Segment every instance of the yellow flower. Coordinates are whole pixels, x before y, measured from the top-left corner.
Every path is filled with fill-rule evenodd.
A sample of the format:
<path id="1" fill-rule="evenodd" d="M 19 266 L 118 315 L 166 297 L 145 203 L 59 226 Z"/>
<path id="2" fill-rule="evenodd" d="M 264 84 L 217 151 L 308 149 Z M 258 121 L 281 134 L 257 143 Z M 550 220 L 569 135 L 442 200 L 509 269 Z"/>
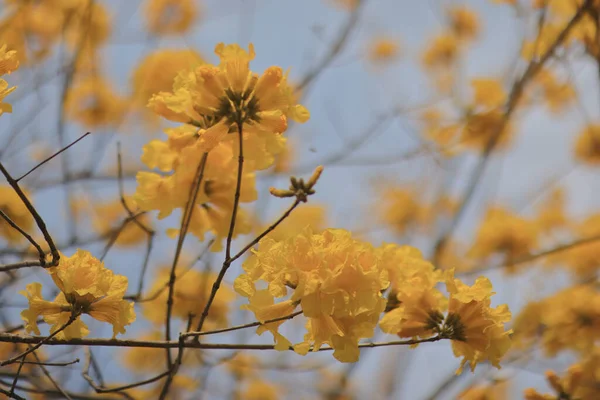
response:
<path id="1" fill-rule="evenodd" d="M 252 310 L 259 320 L 292 311 L 298 301 L 308 322 L 304 343 L 295 346 L 296 350 L 304 354 L 311 344 L 315 352 L 325 342 L 334 348 L 334 357 L 343 362 L 356 362 L 359 356 L 358 340 L 372 336 L 380 314 L 386 306 L 386 301 L 380 293 L 388 287 L 387 272 L 378 261 L 378 254 L 372 246 L 352 238 L 349 232 L 339 229 L 329 229 L 316 235 L 308 228 L 298 236 L 277 242 L 269 238 L 262 239 L 254 253 L 243 265 L 245 273 L 236 278 L 234 287 L 239 294 L 250 299 L 250 304 L 246 307 Z M 289 341 L 278 333 L 276 326 L 266 327 L 276 338 L 278 350 L 289 347 Z M 255 282 L 260 280 L 268 282 L 268 289 L 257 291 Z M 274 298 L 288 297 L 288 288 L 292 292 L 287 300 L 275 304 Z"/>
<path id="2" fill-rule="evenodd" d="M 164 349 L 156 348 L 130 347 L 121 352 L 123 364 L 129 370 L 137 374 L 162 371 L 164 367 L 164 358 L 165 354 Z M 182 364 L 188 366 L 196 366 L 202 363 L 202 357 L 199 349 L 188 349 L 184 354 Z M 161 333 L 154 331 L 149 334 L 145 334 L 139 339 L 145 341 L 159 341 L 164 339 Z"/>
<path id="3" fill-rule="evenodd" d="M 478 230 L 476 239 L 468 255 L 472 257 L 484 259 L 496 253 L 504 254 L 507 263 L 517 258 L 531 253 L 533 249 L 537 246 L 539 232 L 535 223 L 514 214 L 498 206 L 489 207 L 484 217 Z"/>
<path id="4" fill-rule="evenodd" d="M 472 386 L 459 394 L 456 400 L 508 400 L 508 380 L 495 380 L 488 384 L 484 384 Z"/>
<path id="5" fill-rule="evenodd" d="M 226 365 L 227 369 L 236 379 L 241 380 L 253 377 L 257 375 L 257 366 L 261 364 L 259 364 L 259 360 L 255 357 L 251 355 L 240 352 L 234 355 L 234 357 L 226 361 Z"/>
<path id="6" fill-rule="evenodd" d="M 240 395 L 239 400 L 277 400 L 281 398 L 281 389 L 277 386 L 257 378 L 249 382 L 246 388 Z"/>
<path id="7" fill-rule="evenodd" d="M 389 62 L 393 60 L 398 57 L 399 51 L 399 46 L 398 41 L 392 38 L 384 37 L 379 37 L 374 39 L 371 43 L 369 47 L 368 58 L 373 62 L 383 63 L 384 62 Z"/>
<path id="8" fill-rule="evenodd" d="M 26 323 L 26 331 L 41 334 L 37 325 L 37 318 L 42 316 L 51 327 L 51 333 L 56 331 L 69 321 L 72 314 L 84 313 L 99 321 L 110 323 L 113 327 L 113 337 L 120 333 L 125 333 L 125 326 L 131 324 L 135 319 L 133 303 L 123 300 L 128 282 L 126 277 L 114 274 L 88 252 L 83 250 L 78 250 L 72 257 L 61 256 L 60 265 L 47 269 L 60 292 L 53 302 L 44 300 L 41 294 L 42 285 L 38 283 L 27 284 L 27 290 L 19 292 L 27 297 L 29 302 L 29 308 L 20 314 Z M 62 331 L 55 337 L 68 339 L 85 337 L 89 332 L 88 328 L 78 317 L 72 324 Z"/>
<path id="9" fill-rule="evenodd" d="M 290 215 L 272 231 L 266 236 L 276 241 L 284 240 L 295 236 L 299 234 L 309 225 L 314 232 L 320 232 L 324 230 L 326 226 L 326 210 L 323 205 L 315 204 L 306 204 L 295 209 Z M 262 231 L 268 227 L 264 226 L 260 231 Z"/>
<path id="10" fill-rule="evenodd" d="M 85 126 L 95 127 L 104 126 L 116 126 L 121 123 L 127 110 L 126 100 L 114 92 L 107 81 L 100 77 L 94 76 L 74 84 L 68 93 L 65 105 L 66 112 L 69 117 Z"/>
<path id="11" fill-rule="evenodd" d="M 543 395 L 531 388 L 525 390 L 524 395 L 525 400 L 534 400 L 561 399 L 561 398 L 572 399 L 591 400 L 597 397 L 583 397 L 578 394 L 579 387 L 590 384 L 582 382 L 584 371 L 581 365 L 575 364 L 568 368 L 565 378 L 561 379 L 552 371 L 547 371 L 545 375 L 549 384 L 555 392 L 557 396 L 551 395 Z"/>
<path id="12" fill-rule="evenodd" d="M 361 0 L 330 0 L 330 2 L 334 3 L 336 6 L 345 10 L 350 11 L 354 10 L 358 5 L 360 1 Z"/>
<path id="13" fill-rule="evenodd" d="M 30 232 L 34 225 L 34 221 L 31 215 L 15 191 L 8 185 L 0 185 L 0 209 L 15 223 L 26 232 Z M 0 217 L 0 236 L 7 240 L 9 244 L 16 244 L 25 240 L 25 238 L 15 229 L 10 226 L 4 219 Z M 25 195 L 31 200 L 31 197 L 28 191 L 24 190 Z"/>
<path id="14" fill-rule="evenodd" d="M 595 287 L 588 285 L 579 285 L 561 291 L 544 301 L 545 306 L 541 315 L 541 322 L 545 327 L 542 337 L 542 344 L 548 355 L 552 356 L 563 350 L 570 349 L 577 351 L 581 354 L 589 353 L 594 347 L 600 336 L 600 295 Z"/>
<path id="15" fill-rule="evenodd" d="M 199 12 L 196 1 L 191 0 L 148 0 L 146 3 L 145 14 L 147 26 L 149 31 L 157 35 L 178 34 L 183 34 L 187 32 L 198 17 Z"/>
<path id="16" fill-rule="evenodd" d="M 193 270 L 183 272 L 183 268 L 179 267 L 174 289 L 172 316 L 187 321 L 190 314 L 199 317 L 204 309 L 217 274 L 200 272 Z M 168 284 L 170 276 L 170 266 L 164 266 L 155 273 L 155 280 L 148 292 L 150 296 L 156 297 L 149 301 L 141 302 L 142 312 L 144 317 L 156 324 L 163 324 L 165 320 L 168 294 Z M 227 325 L 230 304 L 234 299 L 234 293 L 227 287 L 222 285 L 218 292 L 210 309 L 206 323 L 208 329 L 221 328 Z M 181 260 L 179 265 L 185 265 Z M 160 291 L 159 295 L 154 295 Z"/>
<path id="17" fill-rule="evenodd" d="M 166 92 L 172 89 L 174 80 L 179 71 L 192 69 L 204 63 L 204 59 L 200 54 L 193 50 L 186 49 L 182 50 L 166 49 L 161 49 L 153 52 L 143 58 L 135 70 L 132 79 L 133 95 L 136 101 L 145 106 L 153 94 L 161 92 Z"/>
<path id="18" fill-rule="evenodd" d="M 576 98 L 576 94 L 572 85 L 568 82 L 559 82 L 557 78 L 553 72 L 547 69 L 542 69 L 534 78 L 535 87 L 540 91 L 540 96 L 551 113 L 560 113 L 566 109 Z"/>
<path id="19" fill-rule="evenodd" d="M 72 8 L 67 8 L 64 12 L 66 18 L 70 18 L 67 27 L 67 36 L 68 42 L 73 49 L 96 49 L 107 41 L 111 34 L 111 29 L 112 25 L 110 16 L 105 5 L 99 2 L 77 1 Z"/>
<path id="20" fill-rule="evenodd" d="M 434 328 L 440 324 L 443 317 L 442 312 L 447 308 L 447 299 L 434 287 L 443 280 L 441 272 L 435 270 L 433 265 L 424 259 L 418 249 L 408 246 L 399 246 L 391 244 L 384 244 L 379 248 L 382 266 L 387 270 L 391 284 L 391 289 L 386 313 L 379 323 L 383 332 L 395 334 L 401 337 L 429 337 L 435 334 Z"/>
<path id="21" fill-rule="evenodd" d="M 5 74 L 9 74 L 18 68 L 19 64 L 17 57 L 17 53 L 15 50 L 7 51 L 7 45 L 2 45 L 0 48 L 0 76 Z"/>
<path id="22" fill-rule="evenodd" d="M 93 223 L 94 229 L 103 235 L 118 229 L 129 215 L 123 206 L 120 199 L 116 199 L 106 203 L 102 203 L 94 205 L 94 212 Z M 135 246 L 144 241 L 147 237 L 147 233 L 139 224 L 149 229 L 153 229 L 148 214 L 136 216 L 136 221 L 131 220 L 121 229 L 114 243 L 115 245 L 124 247 Z M 126 196 L 125 199 L 130 210 L 137 215 L 137 206 L 130 196 Z"/>
<path id="23" fill-rule="evenodd" d="M 422 57 L 422 62 L 426 68 L 430 69 L 445 68 L 449 68 L 455 61 L 459 51 L 459 46 L 457 38 L 454 34 L 448 33 L 444 33 L 435 37 L 427 47 Z"/>
<path id="24" fill-rule="evenodd" d="M 10 113 L 12 112 L 12 108 L 11 104 L 5 103 L 3 103 L 4 98 L 16 89 L 16 87 L 13 87 L 9 88 L 8 86 L 8 82 L 2 79 L 0 79 L 0 116 L 4 113 Z"/>
<path id="25" fill-rule="evenodd" d="M 537 209 L 536 218 L 536 222 L 540 227 L 540 231 L 543 233 L 549 233 L 555 230 L 569 227 L 569 221 L 565 212 L 565 202 L 566 202 L 564 190 L 558 187 L 557 189 L 553 190 L 547 200 L 541 204 Z"/>
<path id="26" fill-rule="evenodd" d="M 185 208 L 196 171 L 203 153 L 203 140 L 197 140 L 196 128 L 186 125 L 165 130 L 168 136 L 167 142 L 154 140 L 144 146 L 142 160 L 149 168 L 156 168 L 165 172 L 173 170 L 173 174 L 164 176 L 153 172 L 138 172 L 137 177 L 138 185 L 134 198 L 140 209 L 147 211 L 152 210 L 159 210 L 159 219 L 166 217 L 176 208 Z M 202 240 L 208 231 L 216 236 L 212 251 L 220 251 L 222 240 L 228 235 L 237 177 L 237 163 L 231 146 L 219 145 L 212 150 L 205 165 L 204 177 L 190 225 L 190 232 Z M 241 204 L 256 200 L 255 176 L 251 168 L 244 168 L 240 198 Z M 234 235 L 250 233 L 251 229 L 250 219 L 245 210 L 239 208 Z M 178 235 L 178 230 L 170 229 L 169 235 L 174 236 Z"/>
<path id="27" fill-rule="evenodd" d="M 401 235 L 416 222 L 421 209 L 416 195 L 412 189 L 408 188 L 385 185 L 379 190 L 382 192 L 375 207 L 378 212 L 380 221 L 391 228 L 396 235 Z"/>
<path id="28" fill-rule="evenodd" d="M 505 121 L 504 113 L 497 109 L 494 109 L 489 111 L 470 113 L 466 116 L 459 141 L 462 147 L 473 149 L 479 151 L 483 151 L 491 140 L 498 135 L 497 143 L 495 148 L 502 148 L 507 146 L 512 138 L 512 130 L 510 124 Z"/>
<path id="29" fill-rule="evenodd" d="M 477 106 L 481 106 L 487 108 L 497 108 L 503 105 L 507 99 L 507 95 L 501 84 L 497 79 L 483 78 L 471 79 L 471 85 L 474 91 L 474 104 Z"/>
<path id="30" fill-rule="evenodd" d="M 490 307 L 492 293 L 492 285 L 486 277 L 478 277 L 474 285 L 469 286 L 454 278 L 451 272 L 446 279 L 446 286 L 450 295 L 447 318 L 445 323 L 451 330 L 451 337 L 453 352 L 456 357 L 463 357 L 457 373 L 461 372 L 465 364 L 469 361 L 472 372 L 478 363 L 487 360 L 496 368 L 500 368 L 499 362 L 510 347 L 511 341 L 509 336 L 513 331 L 504 331 L 504 324 L 510 320 L 511 314 L 506 305 L 501 305 L 495 308 Z"/>
<path id="31" fill-rule="evenodd" d="M 590 124 L 582 130 L 577 138 L 574 149 L 575 153 L 575 158 L 586 164 L 594 166 L 600 165 L 600 124 Z"/>
<path id="32" fill-rule="evenodd" d="M 304 123 L 309 117 L 309 113 L 303 106 L 296 104 L 295 96 L 287 81 L 287 76 L 280 67 L 269 67 L 260 77 L 249 69 L 250 61 L 255 57 L 254 48 L 250 44 L 248 53 L 236 44 L 226 46 L 222 43 L 216 46 L 215 52 L 221 59 L 219 66 L 202 65 L 190 72 L 182 72 L 176 77 L 173 87 L 173 92 L 161 92 L 150 98 L 149 105 L 155 112 L 172 121 L 189 123 L 200 127 L 199 139 L 206 142 L 203 151 L 210 151 L 222 141 L 228 141 L 237 152 L 235 136 L 227 134 L 237 129 L 234 125 L 242 124 L 244 134 L 245 156 L 257 169 L 265 169 L 274 162 L 273 156 L 282 150 L 283 142 L 280 136 L 287 128 L 287 118 Z"/>
<path id="33" fill-rule="evenodd" d="M 473 40 L 478 36 L 480 29 L 478 15 L 465 6 L 454 6 L 448 12 L 452 31 L 456 36 L 458 38 L 462 40 Z"/>

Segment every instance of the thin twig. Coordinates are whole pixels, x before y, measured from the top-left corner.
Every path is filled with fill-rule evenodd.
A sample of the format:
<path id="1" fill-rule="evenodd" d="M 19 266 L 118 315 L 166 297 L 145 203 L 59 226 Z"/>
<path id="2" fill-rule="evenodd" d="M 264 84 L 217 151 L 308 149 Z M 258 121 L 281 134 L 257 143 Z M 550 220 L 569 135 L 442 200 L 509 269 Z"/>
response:
<path id="1" fill-rule="evenodd" d="M 65 399 L 69 400 L 73 400 L 72 399 L 69 394 L 65 392 L 62 388 L 51 376 L 49 372 L 45 366 L 40 360 L 35 351 L 34 350 L 31 354 L 35 357 L 38 363 L 37 365 L 38 365 L 44 374 L 56 389 L 58 391 L 63 395 Z"/>
<path id="2" fill-rule="evenodd" d="M 86 137 L 91 134 L 91 132 L 87 132 L 70 144 L 64 147 L 52 155 L 42 161 L 35 166 L 26 173 L 16 179 L 16 182 L 18 182 L 36 170 L 40 167 L 48 162 L 80 141 Z"/>
<path id="3" fill-rule="evenodd" d="M 20 187 L 18 183 L 5 168 L 0 161 L 0 171 L 5 177 L 7 181 L 16 193 L 34 219 L 44 238 L 49 246 L 52 258 L 48 266 L 57 266 L 60 258 L 59 253 L 52 238 L 47 229 L 46 224 Z M 42 265 L 46 265 L 45 260 L 41 259 L 40 261 Z"/>
<path id="4" fill-rule="evenodd" d="M 165 334 L 166 340 L 169 341 L 171 336 L 170 330 L 171 328 L 171 317 L 173 304 L 174 288 L 176 281 L 176 269 L 191 220 L 196 204 L 197 197 L 201 186 L 208 157 L 208 153 L 204 152 L 200 161 L 190 191 L 187 204 L 183 215 L 177 243 L 176 249 L 170 274 L 166 313 Z M 177 362 L 173 363 L 171 353 L 169 349 L 166 350 L 166 354 L 167 368 L 169 372 L 160 396 L 160 400 L 165 399 L 175 375 L 177 372 L 182 355 L 182 347 L 178 347 L 179 351 L 177 359 Z"/>

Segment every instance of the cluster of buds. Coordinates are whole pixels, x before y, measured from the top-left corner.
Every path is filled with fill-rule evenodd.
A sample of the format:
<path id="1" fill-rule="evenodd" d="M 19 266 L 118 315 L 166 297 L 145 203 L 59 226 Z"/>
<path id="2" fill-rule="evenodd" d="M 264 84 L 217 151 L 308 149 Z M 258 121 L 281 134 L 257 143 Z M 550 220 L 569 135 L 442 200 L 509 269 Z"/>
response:
<path id="1" fill-rule="evenodd" d="M 316 192 L 313 188 L 317 182 L 323 170 L 323 166 L 318 166 L 306 183 L 302 178 L 298 179 L 295 177 L 290 177 L 290 181 L 291 183 L 289 189 L 278 189 L 271 187 L 269 190 L 272 195 L 281 198 L 292 197 L 296 197 L 298 201 L 307 202 L 308 196 L 313 194 Z"/>

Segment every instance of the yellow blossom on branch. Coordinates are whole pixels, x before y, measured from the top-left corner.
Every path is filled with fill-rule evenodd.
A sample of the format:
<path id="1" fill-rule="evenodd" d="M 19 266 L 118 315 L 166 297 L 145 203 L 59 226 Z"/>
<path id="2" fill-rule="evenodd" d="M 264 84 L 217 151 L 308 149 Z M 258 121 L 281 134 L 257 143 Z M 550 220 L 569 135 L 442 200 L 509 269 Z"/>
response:
<path id="1" fill-rule="evenodd" d="M 253 311 L 259 321 L 290 315 L 299 304 L 308 321 L 306 326 L 308 331 L 304 338 L 304 342 L 294 347 L 298 352 L 305 353 L 311 345 L 316 352 L 325 342 L 334 348 L 334 357 L 343 362 L 356 362 L 359 357 L 358 340 L 372 336 L 381 312 L 385 309 L 386 301 L 381 294 L 389 285 L 387 272 L 378 261 L 377 253 L 371 245 L 352 238 L 349 232 L 339 229 L 329 229 L 319 234 L 314 234 L 308 228 L 298 236 L 277 242 L 269 238 L 263 239 L 253 254 L 243 265 L 245 273 L 237 277 L 234 284 L 236 292 L 250 300 L 250 304 L 244 307 Z M 268 326 L 277 322 L 260 328 L 270 330 L 276 338 L 276 349 L 287 350 L 291 343 L 277 331 L 278 326 Z M 260 280 L 268 282 L 268 289 L 258 291 L 255 283 Z M 276 304 L 273 299 L 287 297 L 290 298 Z"/>
<path id="2" fill-rule="evenodd" d="M 189 72 L 181 72 L 175 80 L 172 92 L 160 92 L 151 98 L 148 105 L 157 113 L 170 120 L 194 125 L 198 127 L 198 140 L 204 144 L 197 150 L 208 153 L 223 141 L 232 142 L 233 135 L 227 134 L 240 124 L 244 135 L 245 157 L 259 169 L 265 169 L 273 163 L 273 155 L 281 152 L 282 142 L 280 135 L 286 131 L 289 119 L 304 123 L 309 117 L 309 113 L 303 106 L 296 104 L 295 97 L 292 89 L 287 82 L 287 76 L 280 67 L 268 67 L 260 77 L 249 69 L 250 61 L 255 57 L 254 48 L 250 43 L 248 52 L 236 44 L 226 45 L 222 43 L 216 46 L 215 52 L 221 59 L 219 66 L 202 65 Z M 264 157 L 265 150 L 269 157 Z"/>
<path id="3" fill-rule="evenodd" d="M 446 287 L 450 295 L 447 315 L 445 325 L 452 342 L 453 353 L 457 357 L 463 357 L 461 364 L 457 372 L 461 371 L 464 366 L 468 361 L 473 372 L 478 362 L 489 361 L 495 368 L 500 368 L 500 360 L 509 349 L 511 345 L 510 335 L 512 331 L 505 331 L 504 324 L 510 321 L 511 314 L 506 304 L 491 308 L 492 285 L 486 277 L 479 277 L 473 285 L 469 286 L 454 278 L 453 273 L 449 273 L 446 279 Z"/>
<path id="4" fill-rule="evenodd" d="M 73 256 L 69 257 L 62 255 L 58 266 L 49 268 L 48 271 L 60 292 L 53 301 L 44 300 L 41 293 L 42 287 L 40 283 L 32 283 L 27 286 L 26 290 L 19 292 L 28 298 L 29 307 L 20 314 L 26 325 L 26 331 L 40 335 L 37 320 L 40 316 L 51 326 L 50 330 L 52 334 L 69 322 L 72 317 L 81 314 L 87 314 L 99 321 L 110 323 L 113 327 L 113 337 L 120 333 L 125 333 L 125 327 L 135 320 L 134 304 L 123 299 L 129 280 L 123 275 L 115 275 L 112 271 L 105 268 L 103 263 L 84 250 L 78 250 Z M 55 338 L 81 338 L 90 334 L 86 325 L 79 317 L 58 334 Z"/>

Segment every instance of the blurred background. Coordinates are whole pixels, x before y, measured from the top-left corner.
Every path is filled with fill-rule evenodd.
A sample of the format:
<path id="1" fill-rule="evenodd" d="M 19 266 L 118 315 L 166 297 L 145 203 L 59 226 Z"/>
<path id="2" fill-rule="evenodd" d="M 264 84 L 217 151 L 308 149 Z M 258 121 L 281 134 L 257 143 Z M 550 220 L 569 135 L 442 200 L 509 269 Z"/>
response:
<path id="1" fill-rule="evenodd" d="M 287 147 L 270 169 L 257 173 L 258 201 L 246 205 L 257 234 L 290 206 L 288 201 L 269 196 L 268 187 L 287 188 L 290 176 L 307 178 L 318 164 L 326 167 L 313 196 L 296 210 L 285 229 L 296 233 L 309 223 L 316 229 L 343 228 L 376 246 L 384 242 L 414 245 L 439 269 L 454 268 L 466 283 L 485 273 L 494 285 L 493 305 L 507 303 L 512 311 L 515 349 L 506 356 L 500 372 L 487 364 L 455 376 L 459 362 L 447 342 L 363 350 L 358 364 L 342 365 L 325 352 L 301 356 L 288 352 L 207 350 L 188 353 L 171 398 L 308 399 L 521 399 L 526 387 L 552 393 L 544 374 L 549 368 L 561 376 L 572 363 L 587 363 L 600 333 L 597 280 L 600 263 L 600 216 L 598 206 L 600 151 L 600 36 L 597 2 L 574 0 L 413 1 L 393 0 L 70 0 L 1 0 L 0 5 L 0 44 L 18 52 L 20 69 L 2 78 L 17 89 L 4 99 L 13 109 L 0 117 L 0 161 L 17 177 L 87 132 L 92 133 L 21 181 L 62 252 L 70 256 L 79 248 L 89 250 L 115 272 L 129 277 L 129 297 L 147 298 L 160 283 L 162 268 L 170 267 L 176 242 L 165 231 L 179 226 L 179 212 L 159 221 L 155 211 L 140 216 L 153 235 L 130 222 L 118 194 L 132 195 L 136 188 L 136 172 L 148 169 L 140 160 L 143 145 L 154 139 L 165 140 L 163 129 L 174 125 L 145 107 L 152 94 L 170 90 L 177 72 L 201 63 L 219 63 L 213 48 L 219 43 L 253 44 L 257 53 L 250 69 L 259 73 L 273 64 L 289 71 L 289 81 L 312 116 L 307 123 L 289 125 Z M 149 379 L 164 367 L 164 351 L 93 348 L 92 379 L 108 387 Z M 26 298 L 17 294 L 30 282 L 42 282 L 51 297 L 51 278 L 40 268 L 29 268 L 0 275 L 0 320 L 7 330 L 22 323 L 18 314 L 27 307 Z M 90 355 L 84 347 L 44 347 L 43 356 L 56 363 L 81 358 L 81 363 L 47 369 L 76 398 L 118 398 L 117 394 L 96 395 L 81 373 Z M 219 270 L 224 254 L 207 251 L 210 235 L 203 243 L 191 235 L 185 242 L 184 263 L 193 271 Z M 151 301 L 136 305 L 137 319 L 122 338 L 161 338 L 164 328 L 152 315 L 162 307 Z M 34 251 L 2 221 L 0 225 L 0 264 L 23 260 Z M 252 328 L 205 338 L 208 343 L 273 343 L 269 333 L 259 337 Z M 233 297 L 223 310 L 229 326 L 255 321 L 252 313 L 238 308 L 246 300 Z M 600 362 L 585 364 L 592 373 L 584 399 L 600 398 Z M 571 303 L 576 304 L 562 315 L 586 315 L 586 323 L 561 317 L 555 327 L 541 317 Z M 11 216 L 20 213 L 5 182 L 0 185 L 0 208 Z M 280 328 L 287 337 L 300 339 L 304 321 L 295 318 Z M 112 337 L 110 326 L 88 319 L 92 337 Z M 0 370 L 0 385 L 11 385 L 16 366 Z M 229 290 L 242 265 L 237 261 L 224 277 Z M 569 346 L 581 334 L 589 338 L 592 347 Z M 254 236 L 237 237 L 233 247 L 239 249 Z M 173 324 L 173 336 L 185 329 L 186 319 Z M 557 345 L 544 334 L 549 331 L 568 343 Z M 378 332 L 373 341 L 395 340 L 395 336 Z M 33 380 L 21 379 L 20 385 L 35 387 Z M 49 392 L 34 398 L 62 398 Z M 35 394 L 16 391 L 28 399 Z"/>

